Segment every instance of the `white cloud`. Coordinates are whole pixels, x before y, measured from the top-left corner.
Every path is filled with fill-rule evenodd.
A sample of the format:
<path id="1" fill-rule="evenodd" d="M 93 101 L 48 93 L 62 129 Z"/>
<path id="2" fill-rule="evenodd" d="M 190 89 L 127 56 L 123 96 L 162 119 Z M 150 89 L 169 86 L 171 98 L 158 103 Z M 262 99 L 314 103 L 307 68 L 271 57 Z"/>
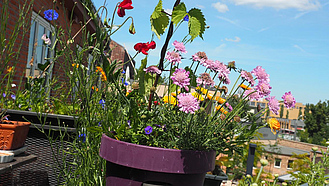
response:
<path id="1" fill-rule="evenodd" d="M 232 1 L 237 5 L 251 5 L 258 8 L 269 7 L 271 7 L 277 9 L 285 9 L 292 8 L 297 9 L 301 11 L 314 10 L 318 10 L 321 6 L 321 4 L 317 1 L 319 0 L 230 0 Z"/>
<path id="2" fill-rule="evenodd" d="M 236 26 L 250 31 L 252 29 L 250 29 L 246 27 L 244 27 L 237 23 L 237 22 L 224 17 L 218 16 L 217 17 L 217 18 L 228 22 Z"/>
<path id="3" fill-rule="evenodd" d="M 294 47 L 305 53 L 307 52 L 303 49 L 303 48 L 298 45 L 297 46 L 296 44 L 292 46 Z"/>
<path id="4" fill-rule="evenodd" d="M 225 13 L 225 12 L 230 10 L 228 9 L 227 5 L 223 4 L 219 2 L 215 3 L 214 2 L 211 6 L 215 8 L 216 10 L 217 8 L 217 11 L 221 13 Z"/>
<path id="5" fill-rule="evenodd" d="M 242 40 L 240 38 L 236 36 L 235 39 L 231 39 L 225 38 L 226 41 L 236 42 L 240 42 Z"/>
<path id="6" fill-rule="evenodd" d="M 257 32 L 262 32 L 267 30 L 271 27 L 266 27 L 261 29 Z"/>
<path id="7" fill-rule="evenodd" d="M 202 5 L 197 5 L 195 6 L 201 9 L 203 9 L 206 8 Z"/>

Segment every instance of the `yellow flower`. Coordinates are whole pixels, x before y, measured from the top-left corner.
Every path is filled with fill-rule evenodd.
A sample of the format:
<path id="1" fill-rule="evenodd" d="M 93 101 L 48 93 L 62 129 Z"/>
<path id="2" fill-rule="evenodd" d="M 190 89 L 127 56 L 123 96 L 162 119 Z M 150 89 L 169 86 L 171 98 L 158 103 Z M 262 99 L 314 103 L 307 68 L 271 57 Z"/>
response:
<path id="1" fill-rule="evenodd" d="M 270 127 L 273 134 L 275 135 L 277 132 L 278 131 L 280 130 L 280 125 L 279 121 L 275 118 L 270 118 L 268 121 L 268 123 Z"/>
<path id="2" fill-rule="evenodd" d="M 219 96 L 216 96 L 215 100 L 220 104 L 226 103 L 224 102 L 227 101 Z"/>
<path id="3" fill-rule="evenodd" d="M 241 84 L 238 86 L 246 90 L 250 90 L 251 88 L 249 86 L 242 84 Z"/>
<path id="4" fill-rule="evenodd" d="M 171 96 L 167 97 L 169 96 L 164 96 L 163 99 L 164 103 L 169 103 L 173 105 L 176 105 L 177 103 L 177 101 L 175 97 Z"/>
<path id="5" fill-rule="evenodd" d="M 173 91 L 171 94 L 171 96 L 177 97 L 175 96 L 177 96 L 175 91 L 174 93 Z M 177 92 L 179 95 L 180 93 L 180 91 Z"/>
<path id="6" fill-rule="evenodd" d="M 226 115 L 228 112 L 229 111 L 227 111 L 222 107 L 220 105 L 216 107 L 216 110 L 220 110 L 222 113 Z"/>
<path id="7" fill-rule="evenodd" d="M 200 94 L 196 92 L 192 92 L 191 94 L 196 98 L 201 101 L 204 101 L 204 97 Z"/>
<path id="8" fill-rule="evenodd" d="M 196 87 L 196 90 L 200 90 L 203 94 L 207 94 L 207 92 L 208 90 L 204 88 L 200 87 Z"/>
<path id="9" fill-rule="evenodd" d="M 8 66 L 7 68 L 7 72 L 10 73 L 12 72 L 13 68 Z"/>

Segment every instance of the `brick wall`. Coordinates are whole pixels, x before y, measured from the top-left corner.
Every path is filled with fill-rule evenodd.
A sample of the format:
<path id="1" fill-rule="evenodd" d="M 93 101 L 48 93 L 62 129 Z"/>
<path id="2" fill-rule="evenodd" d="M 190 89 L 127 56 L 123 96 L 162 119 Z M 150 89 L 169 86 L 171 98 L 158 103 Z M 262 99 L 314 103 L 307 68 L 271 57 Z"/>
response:
<path id="1" fill-rule="evenodd" d="M 83 25 L 83 23 L 88 18 L 83 13 L 84 11 L 80 3 L 80 8 L 74 4 L 74 0 L 59 0 L 55 1 L 51 0 L 34 0 L 33 7 L 26 15 L 27 19 L 28 27 L 30 27 L 31 20 L 32 10 L 37 13 L 42 17 L 44 17 L 43 11 L 50 9 L 55 9 L 59 16 L 56 21 L 47 21 L 54 26 L 62 27 L 65 31 L 66 38 L 60 38 L 64 40 L 69 39 L 78 32 Z M 11 60 L 7 66 L 16 66 L 16 73 L 14 79 L 14 83 L 18 84 L 22 77 L 25 77 L 25 72 L 27 63 L 28 52 L 29 46 L 30 28 L 27 28 L 24 32 L 19 34 L 17 38 L 17 43 L 22 41 L 22 47 L 20 51 L 20 55 L 17 61 Z M 14 26 L 18 19 L 19 15 L 18 6 L 24 4 L 25 0 L 9 0 L 9 5 L 8 12 L 9 16 L 6 34 L 7 39 L 12 33 Z M 61 82 L 66 82 L 67 80 L 64 74 L 65 70 L 69 70 L 67 68 L 72 68 L 71 64 L 73 63 L 73 60 L 65 60 L 61 57 L 58 62 L 54 63 L 53 71 L 52 72 L 52 76 L 57 78 Z M 112 40 L 111 47 L 115 47 L 112 52 L 111 60 L 117 59 L 118 60 L 125 61 L 125 51 L 123 47 Z M 76 44 L 82 46 L 83 33 L 79 33 L 74 40 L 74 44 L 71 44 L 73 50 L 76 46 Z M 96 28 L 92 25 L 95 23 L 90 22 L 87 26 L 88 31 L 92 33 L 94 32 L 93 28 Z M 56 49 L 61 50 L 64 48 L 58 44 Z M 72 10 L 74 15 L 72 20 L 70 20 Z M 0 3 L 0 8 L 4 5 L 2 0 Z M 5 73 L 2 73 L 0 79 L 4 76 Z M 77 7 L 73 10 L 71 9 L 73 6 Z M 71 28 L 70 37 L 68 33 Z M 87 59 L 85 65 L 87 65 Z M 7 67 L 1 66 L 3 68 Z"/>

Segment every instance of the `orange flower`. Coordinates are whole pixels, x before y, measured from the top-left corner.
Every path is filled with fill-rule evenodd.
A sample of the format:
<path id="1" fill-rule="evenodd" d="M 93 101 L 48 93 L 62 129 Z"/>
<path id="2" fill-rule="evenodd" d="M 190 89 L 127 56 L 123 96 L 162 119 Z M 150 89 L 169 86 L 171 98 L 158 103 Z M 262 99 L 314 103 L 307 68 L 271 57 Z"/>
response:
<path id="1" fill-rule="evenodd" d="M 173 105 L 176 105 L 177 103 L 177 102 L 176 98 L 172 96 L 168 97 L 169 96 L 164 96 L 163 99 L 164 103 L 169 103 Z"/>
<path id="2" fill-rule="evenodd" d="M 242 84 L 241 84 L 238 86 L 246 90 L 250 90 L 251 88 L 249 86 Z"/>
<path id="3" fill-rule="evenodd" d="M 73 62 L 72 67 L 74 67 L 78 68 L 79 66 L 79 64 L 74 63 Z"/>
<path id="4" fill-rule="evenodd" d="M 219 96 L 216 96 L 215 100 L 220 104 L 226 103 L 224 102 L 227 101 Z"/>
<path id="5" fill-rule="evenodd" d="M 277 132 L 278 131 L 280 130 L 280 125 L 279 121 L 275 118 L 270 118 L 268 121 L 268 123 L 271 129 L 271 132 L 275 135 Z"/>
<path id="6" fill-rule="evenodd" d="M 92 86 L 92 90 L 98 91 L 99 89 L 96 87 Z"/>
<path id="7" fill-rule="evenodd" d="M 97 66 L 96 68 L 96 72 L 100 72 L 101 73 L 101 77 L 102 81 L 106 81 L 107 79 L 107 78 L 105 74 L 105 73 L 101 67 Z"/>
<path id="8" fill-rule="evenodd" d="M 8 66 L 7 68 L 7 72 L 10 73 L 12 72 L 13 68 Z"/>
<path id="9" fill-rule="evenodd" d="M 228 112 L 229 111 L 227 111 L 222 107 L 220 105 L 216 107 L 216 110 L 220 110 L 222 113 L 226 115 Z"/>

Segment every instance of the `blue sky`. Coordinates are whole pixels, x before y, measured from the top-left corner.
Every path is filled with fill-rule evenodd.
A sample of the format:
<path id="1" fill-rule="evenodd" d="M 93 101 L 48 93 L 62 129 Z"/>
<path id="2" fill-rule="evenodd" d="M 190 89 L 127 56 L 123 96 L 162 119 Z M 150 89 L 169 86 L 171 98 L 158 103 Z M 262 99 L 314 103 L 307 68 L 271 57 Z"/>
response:
<path id="1" fill-rule="evenodd" d="M 291 91 L 297 102 L 306 103 L 315 103 L 329 99 L 329 80 L 328 76 L 329 66 L 329 2 L 321 0 L 222 0 L 192 0 L 184 2 L 188 10 L 195 7 L 201 9 L 204 14 L 209 29 L 205 30 L 204 40 L 198 38 L 186 46 L 188 52 L 184 57 L 189 58 L 198 51 L 203 51 L 207 53 L 208 58 L 226 63 L 235 60 L 238 67 L 250 71 L 257 66 L 262 66 L 270 75 L 272 90 L 271 96 L 275 96 L 279 101 L 285 92 Z M 158 1 L 154 0 L 132 0 L 134 9 L 126 11 L 126 17 L 122 18 L 116 16 L 114 22 L 118 25 L 122 23 L 127 16 L 132 16 L 135 22 L 136 34 L 131 36 L 128 32 L 129 24 L 123 26 L 121 30 L 113 35 L 112 39 L 125 46 L 131 55 L 135 54 L 134 43 L 150 41 L 152 34 L 149 19 Z M 157 37 L 153 40 L 157 43 L 157 48 L 149 53 L 148 64 L 157 64 L 159 60 L 159 52 L 166 36 L 162 36 L 160 41 Z M 187 23 L 183 23 L 175 34 L 170 43 L 176 40 L 180 41 L 187 33 Z M 163 6 L 166 11 L 170 11 L 175 1 L 171 0 L 163 0 Z M 108 18 L 112 15 L 115 2 L 107 0 L 105 4 L 109 12 Z M 105 3 L 101 0 L 93 0 L 97 8 Z M 140 54 L 136 59 L 137 67 L 144 56 Z M 184 60 L 183 65 L 189 65 L 190 60 Z M 235 76 L 231 76 L 231 81 L 234 82 Z"/>

